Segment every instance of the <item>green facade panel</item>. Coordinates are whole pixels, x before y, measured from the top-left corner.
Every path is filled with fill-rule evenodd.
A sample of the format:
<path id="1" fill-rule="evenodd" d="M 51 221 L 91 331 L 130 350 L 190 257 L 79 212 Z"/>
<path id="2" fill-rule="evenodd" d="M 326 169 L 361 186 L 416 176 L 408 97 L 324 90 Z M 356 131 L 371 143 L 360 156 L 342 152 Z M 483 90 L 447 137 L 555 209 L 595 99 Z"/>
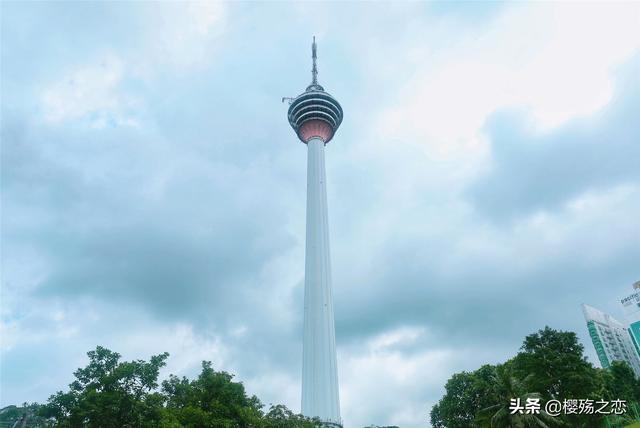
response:
<path id="1" fill-rule="evenodd" d="M 605 352 L 604 346 L 601 340 L 594 321 L 588 321 L 587 324 L 588 328 L 594 347 L 595 348 L 602 367 L 605 368 L 610 368 L 610 362 Z M 638 326 L 640 329 L 640 322 Z"/>
<path id="2" fill-rule="evenodd" d="M 638 355 L 640 358 L 640 321 L 636 321 L 638 322 L 633 323 L 630 325 L 628 330 L 635 348 Z"/>

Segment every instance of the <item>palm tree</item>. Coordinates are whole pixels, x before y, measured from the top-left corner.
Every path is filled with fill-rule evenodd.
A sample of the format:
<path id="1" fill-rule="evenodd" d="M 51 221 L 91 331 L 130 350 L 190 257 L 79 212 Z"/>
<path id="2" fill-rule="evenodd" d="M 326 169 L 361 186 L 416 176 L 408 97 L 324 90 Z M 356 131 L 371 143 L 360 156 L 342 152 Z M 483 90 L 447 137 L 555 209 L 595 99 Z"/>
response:
<path id="1" fill-rule="evenodd" d="M 510 406 L 510 399 L 519 398 L 521 403 L 526 403 L 528 399 L 537 399 L 541 403 L 541 394 L 534 392 L 525 392 L 525 385 L 528 378 L 526 378 L 522 381 L 512 376 L 510 369 L 504 365 L 497 367 L 493 379 L 493 386 L 498 399 L 498 403 L 483 409 L 479 412 L 476 418 L 480 426 L 484 428 L 526 428 L 530 427 L 547 428 L 562 425 L 561 421 L 551 416 L 541 408 L 539 413 L 512 413 Z"/>

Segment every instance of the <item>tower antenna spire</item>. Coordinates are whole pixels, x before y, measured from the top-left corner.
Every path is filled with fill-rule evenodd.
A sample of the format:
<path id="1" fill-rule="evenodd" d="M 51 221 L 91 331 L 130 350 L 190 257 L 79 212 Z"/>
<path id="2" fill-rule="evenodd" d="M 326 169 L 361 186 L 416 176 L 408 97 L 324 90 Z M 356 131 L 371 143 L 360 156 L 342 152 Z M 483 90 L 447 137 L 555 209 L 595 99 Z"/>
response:
<path id="1" fill-rule="evenodd" d="M 317 45 L 315 40 L 315 36 L 313 36 L 312 51 L 312 59 L 313 63 L 312 72 L 312 85 L 318 85 L 317 76 L 318 72 L 317 65 Z"/>

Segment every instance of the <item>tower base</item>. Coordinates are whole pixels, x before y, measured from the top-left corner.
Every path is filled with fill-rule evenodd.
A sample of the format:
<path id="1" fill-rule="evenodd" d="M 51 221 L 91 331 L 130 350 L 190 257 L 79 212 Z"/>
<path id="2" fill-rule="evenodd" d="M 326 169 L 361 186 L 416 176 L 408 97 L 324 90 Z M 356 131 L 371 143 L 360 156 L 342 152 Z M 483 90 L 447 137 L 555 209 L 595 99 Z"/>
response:
<path id="1" fill-rule="evenodd" d="M 321 422 L 319 426 L 319 428 L 343 428 L 343 426 L 344 425 L 333 422 Z"/>

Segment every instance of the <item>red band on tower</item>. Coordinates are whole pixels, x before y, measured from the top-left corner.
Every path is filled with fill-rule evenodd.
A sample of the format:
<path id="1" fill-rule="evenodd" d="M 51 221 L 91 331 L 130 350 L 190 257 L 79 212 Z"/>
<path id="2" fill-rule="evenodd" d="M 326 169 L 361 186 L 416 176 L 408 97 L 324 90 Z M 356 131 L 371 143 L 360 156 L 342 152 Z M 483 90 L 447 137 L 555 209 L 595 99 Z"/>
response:
<path id="1" fill-rule="evenodd" d="M 322 139 L 325 143 L 329 141 L 333 134 L 333 130 L 331 126 L 326 122 L 318 119 L 310 120 L 303 123 L 300 127 L 298 132 L 301 139 L 306 143 L 312 138 L 316 137 Z"/>

